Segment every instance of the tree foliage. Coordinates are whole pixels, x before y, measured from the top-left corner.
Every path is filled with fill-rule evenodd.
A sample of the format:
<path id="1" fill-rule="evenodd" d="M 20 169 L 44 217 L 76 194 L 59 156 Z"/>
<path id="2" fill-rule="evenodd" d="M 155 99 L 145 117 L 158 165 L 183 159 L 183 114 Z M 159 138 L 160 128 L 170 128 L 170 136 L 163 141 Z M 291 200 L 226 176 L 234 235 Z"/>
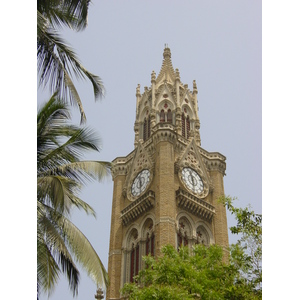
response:
<path id="1" fill-rule="evenodd" d="M 172 246 L 168 245 L 163 247 L 161 256 L 156 259 L 150 256 L 143 257 L 145 266 L 135 278 L 135 283 L 126 283 L 121 291 L 129 300 L 137 299 L 141 300 L 164 299 L 190 299 L 213 300 L 223 299 L 246 300 L 262 299 L 261 274 L 261 215 L 256 214 L 248 208 L 244 209 L 236 208 L 232 205 L 232 199 L 229 197 L 221 199 L 231 213 L 234 214 L 237 220 L 237 225 L 231 228 L 232 233 L 242 235 L 237 243 L 230 246 L 230 255 L 229 259 L 224 258 L 224 249 L 217 245 L 212 245 L 208 247 L 201 245 L 196 245 L 191 249 L 182 246 L 178 251 Z"/>
<path id="2" fill-rule="evenodd" d="M 37 117 L 37 278 L 38 296 L 41 290 L 50 294 L 58 280 L 61 273 L 66 275 L 73 294 L 77 294 L 79 279 L 79 273 L 76 263 L 80 264 L 99 287 L 108 284 L 107 273 L 99 257 L 86 237 L 69 219 L 73 206 L 83 210 L 88 214 L 96 215 L 92 207 L 78 197 L 78 193 L 83 185 L 92 179 L 101 180 L 109 174 L 110 163 L 99 161 L 82 161 L 81 158 L 84 152 L 89 150 L 98 151 L 100 140 L 90 128 L 82 128 L 69 124 L 70 113 L 65 103 L 54 94 L 51 98 L 39 111 Z"/>
<path id="3" fill-rule="evenodd" d="M 235 226 L 230 227 L 231 233 L 239 237 L 237 243 L 230 245 L 231 259 L 231 263 L 237 267 L 240 272 L 241 280 L 245 280 L 248 286 L 255 291 L 261 298 L 262 288 L 262 214 L 257 214 L 252 210 L 250 206 L 245 208 L 238 208 L 234 207 L 233 202 L 235 200 L 230 197 L 224 197 L 220 199 L 226 206 L 229 212 L 234 215 L 237 223 Z"/>
<path id="4" fill-rule="evenodd" d="M 90 0 L 37 0 L 37 62 L 39 81 L 39 86 L 49 86 L 52 93 L 57 91 L 59 96 L 64 100 L 69 99 L 71 103 L 77 105 L 81 114 L 81 122 L 85 122 L 86 118 L 81 100 L 73 81 L 72 77 L 83 79 L 88 79 L 92 84 L 96 101 L 104 95 L 104 87 L 101 79 L 84 68 L 73 50 L 66 43 L 59 33 L 58 29 L 64 26 L 74 30 L 83 30 L 87 25 L 87 19 Z"/>

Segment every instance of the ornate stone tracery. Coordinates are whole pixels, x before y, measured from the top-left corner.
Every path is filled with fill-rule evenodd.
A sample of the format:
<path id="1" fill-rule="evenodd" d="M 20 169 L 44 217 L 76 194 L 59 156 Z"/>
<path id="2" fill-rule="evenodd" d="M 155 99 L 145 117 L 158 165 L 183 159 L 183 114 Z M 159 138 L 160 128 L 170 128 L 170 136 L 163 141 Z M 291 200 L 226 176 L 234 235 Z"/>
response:
<path id="1" fill-rule="evenodd" d="M 202 227 L 204 226 L 199 226 L 196 230 L 196 238 L 197 236 L 196 244 L 202 244 L 207 246 L 208 244 L 209 246 L 209 239 L 210 241 L 207 231 Z"/>

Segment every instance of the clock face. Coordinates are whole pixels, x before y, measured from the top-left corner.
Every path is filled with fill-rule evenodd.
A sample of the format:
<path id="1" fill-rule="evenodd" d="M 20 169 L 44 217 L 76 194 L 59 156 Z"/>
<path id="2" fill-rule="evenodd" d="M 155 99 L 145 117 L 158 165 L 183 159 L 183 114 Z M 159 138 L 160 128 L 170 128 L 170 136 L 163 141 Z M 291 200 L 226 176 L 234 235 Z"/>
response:
<path id="1" fill-rule="evenodd" d="M 187 187 L 192 191 L 197 194 L 199 194 L 203 191 L 204 185 L 203 187 L 203 182 L 201 178 L 197 172 L 190 168 L 186 167 L 182 169 L 182 178 Z"/>
<path id="2" fill-rule="evenodd" d="M 143 170 L 138 174 L 134 180 L 131 188 L 131 192 L 133 196 L 137 196 L 141 194 L 146 188 L 149 183 L 150 179 L 150 171 L 148 170 Z"/>

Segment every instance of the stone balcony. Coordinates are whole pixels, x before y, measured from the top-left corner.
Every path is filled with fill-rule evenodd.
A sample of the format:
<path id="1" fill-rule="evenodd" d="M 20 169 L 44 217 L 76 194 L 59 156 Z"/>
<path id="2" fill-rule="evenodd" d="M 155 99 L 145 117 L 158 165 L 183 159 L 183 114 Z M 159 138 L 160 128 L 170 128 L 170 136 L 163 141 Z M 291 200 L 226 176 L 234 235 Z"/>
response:
<path id="1" fill-rule="evenodd" d="M 125 226 L 132 222 L 133 220 L 137 219 L 140 215 L 149 210 L 154 206 L 155 197 L 155 193 L 151 190 L 149 190 L 149 191 L 136 200 L 121 211 L 121 217 L 122 221 Z"/>
<path id="2" fill-rule="evenodd" d="M 211 220 L 215 213 L 215 209 L 212 205 L 205 201 L 179 188 L 176 192 L 176 200 L 178 207 L 179 207 L 188 211 L 195 215 L 195 216 L 200 217 L 206 220 L 211 221 Z"/>

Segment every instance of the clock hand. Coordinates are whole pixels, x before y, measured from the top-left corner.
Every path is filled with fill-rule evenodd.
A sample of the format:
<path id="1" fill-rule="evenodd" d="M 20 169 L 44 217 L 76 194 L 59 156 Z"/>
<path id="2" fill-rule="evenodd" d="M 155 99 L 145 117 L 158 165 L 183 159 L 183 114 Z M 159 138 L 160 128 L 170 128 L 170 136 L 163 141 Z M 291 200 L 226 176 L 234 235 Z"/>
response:
<path id="1" fill-rule="evenodd" d="M 192 185 L 194 186 L 195 185 L 194 180 L 194 178 L 191 171 L 189 171 L 190 177 L 191 177 Z"/>

